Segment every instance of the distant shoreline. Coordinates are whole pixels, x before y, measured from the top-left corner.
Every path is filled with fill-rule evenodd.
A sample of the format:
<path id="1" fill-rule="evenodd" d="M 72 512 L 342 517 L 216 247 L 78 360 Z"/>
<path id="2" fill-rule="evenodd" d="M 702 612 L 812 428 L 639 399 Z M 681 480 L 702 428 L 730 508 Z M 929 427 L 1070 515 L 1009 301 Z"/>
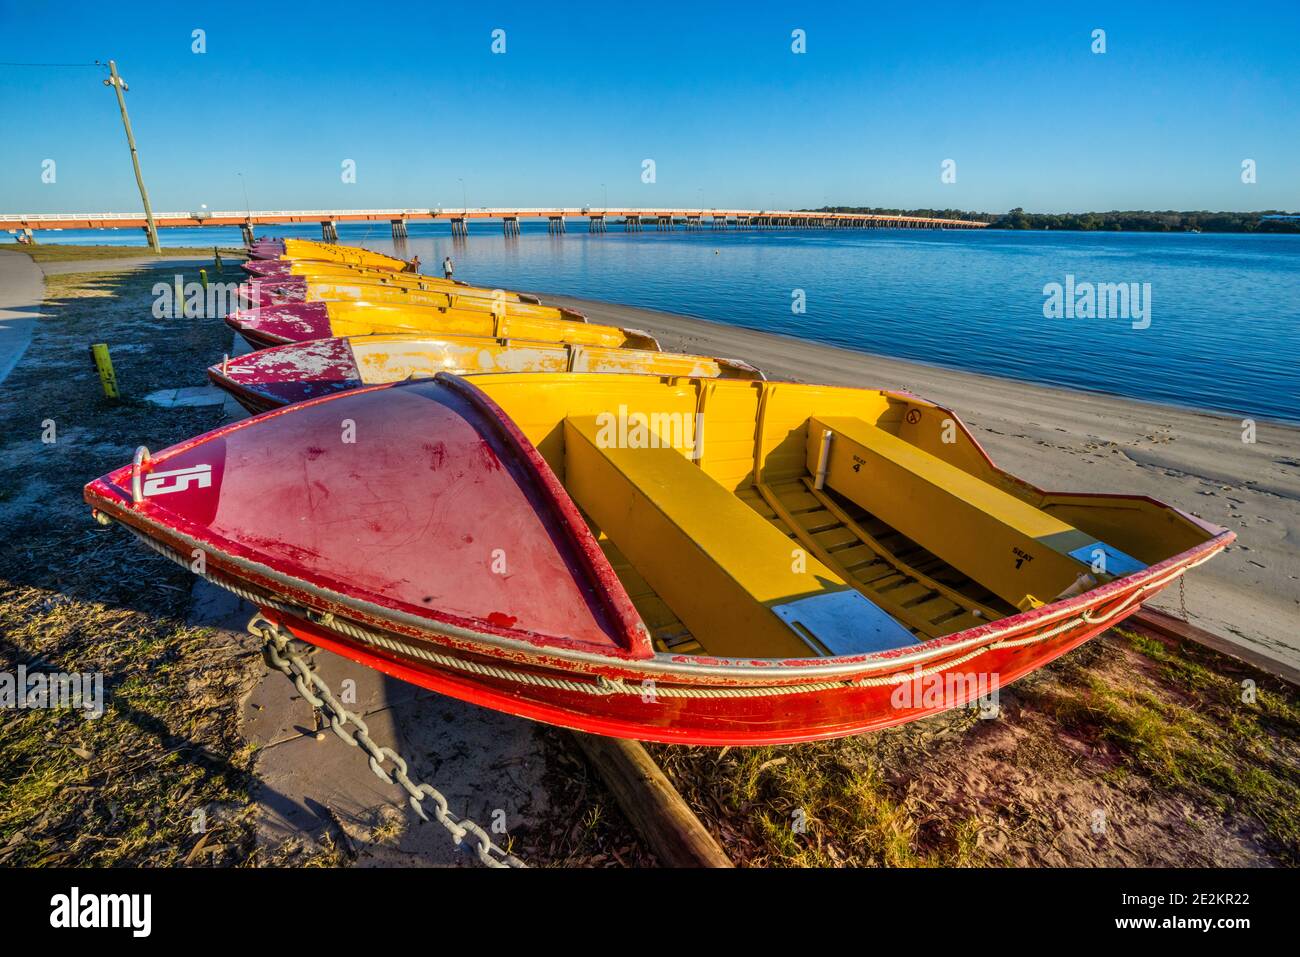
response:
<path id="1" fill-rule="evenodd" d="M 852 207 L 826 207 L 801 212 L 831 212 L 961 219 L 990 224 L 980 231 L 1037 232 L 1071 232 L 1115 234 L 1196 234 L 1270 236 L 1300 235 L 1300 213 L 1268 212 L 1236 212 L 1113 211 L 1104 213 L 1026 213 L 1019 209 L 1002 214 L 956 210 L 910 210 Z M 117 234 L 134 234 L 135 230 L 88 229 L 41 231 L 35 247 L 70 245 L 92 247 L 140 249 L 146 255 L 149 247 L 135 234 L 131 243 L 88 242 L 89 238 L 108 239 Z M 237 226 L 179 226 L 160 228 L 160 241 L 180 231 L 186 247 L 196 246 L 192 239 L 206 230 L 237 232 Z M 264 231 L 267 236 L 313 234 L 318 232 L 316 224 L 287 223 L 265 227 Z M 32 247 L 18 242 L 16 232 L 8 243 L 0 239 L 0 248 L 27 249 Z M 374 228 L 374 223 L 340 223 L 340 228 L 363 226 Z M 1294 220 L 1262 220 L 1269 215 L 1295 216 Z M 407 228 L 443 225 L 431 222 L 424 224 L 412 221 Z M 784 227 L 765 227 L 763 232 L 782 232 Z M 73 235 L 69 240 L 62 237 L 65 233 Z"/>
<path id="2" fill-rule="evenodd" d="M 959 210 L 908 210 L 856 207 L 822 207 L 812 212 L 898 215 L 971 220 L 988 223 L 988 229 L 1096 232 L 1175 233 L 1195 233 L 1283 235 L 1300 234 L 1300 213 L 1279 210 L 1235 211 L 1114 210 L 1103 212 L 1053 213 L 1032 213 L 1016 207 L 1005 214 Z"/>

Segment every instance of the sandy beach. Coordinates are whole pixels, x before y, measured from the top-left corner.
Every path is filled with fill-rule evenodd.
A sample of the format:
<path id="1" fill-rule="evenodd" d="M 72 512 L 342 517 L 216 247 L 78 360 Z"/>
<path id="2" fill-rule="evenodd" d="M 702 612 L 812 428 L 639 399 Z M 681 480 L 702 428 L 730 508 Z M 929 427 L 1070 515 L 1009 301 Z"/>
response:
<path id="1" fill-rule="evenodd" d="M 956 411 L 998 465 L 1047 490 L 1147 494 L 1236 532 L 1239 538 L 1224 554 L 1187 576 L 1185 592 L 1187 618 L 1201 627 L 1294 669 L 1300 666 L 1300 427 L 1262 421 L 1256 423 L 1254 444 L 1245 442 L 1240 418 L 998 378 L 892 359 L 665 312 L 541 293 L 542 299 L 581 310 L 590 321 L 639 328 L 656 335 L 664 349 L 745 359 L 773 379 L 907 390 Z M 1152 604 L 1180 614 L 1179 590 L 1171 587 Z"/>

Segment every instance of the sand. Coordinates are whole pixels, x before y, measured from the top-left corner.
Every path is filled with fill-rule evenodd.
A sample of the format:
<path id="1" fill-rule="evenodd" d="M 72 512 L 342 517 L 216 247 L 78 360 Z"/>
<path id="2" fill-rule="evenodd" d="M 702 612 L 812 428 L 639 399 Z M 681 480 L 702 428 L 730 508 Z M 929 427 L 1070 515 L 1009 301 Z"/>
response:
<path id="1" fill-rule="evenodd" d="M 744 359 L 764 370 L 770 379 L 906 390 L 954 410 L 998 465 L 1046 490 L 1132 493 L 1152 496 L 1237 533 L 1238 539 L 1224 553 L 1186 576 L 1186 618 L 1223 638 L 1295 669 L 1300 663 L 1300 428 L 1258 420 L 1253 444 L 1244 442 L 1241 418 L 975 374 L 882 357 L 664 312 L 540 293 L 546 302 L 566 305 L 585 313 L 590 321 L 639 328 L 658 336 L 663 349 Z M 1181 614 L 1179 589 L 1174 586 L 1150 603 Z"/>

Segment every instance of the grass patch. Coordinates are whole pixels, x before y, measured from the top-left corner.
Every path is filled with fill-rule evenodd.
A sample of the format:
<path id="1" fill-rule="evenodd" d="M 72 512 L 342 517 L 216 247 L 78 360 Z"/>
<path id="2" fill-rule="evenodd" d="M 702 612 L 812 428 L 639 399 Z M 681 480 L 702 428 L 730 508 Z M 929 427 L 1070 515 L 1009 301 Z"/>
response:
<path id="1" fill-rule="evenodd" d="M 13 243 L 1 248 L 25 253 L 38 263 L 53 263 L 75 261 L 107 261 L 119 259 L 155 258 L 159 259 L 213 257 L 214 248 L 219 249 L 222 257 L 245 257 L 245 251 L 238 248 L 206 246 L 164 247 L 160 253 L 155 253 L 146 245 L 134 246 L 37 244 L 31 245 Z"/>
<path id="2" fill-rule="evenodd" d="M 875 866 L 898 867 L 971 866 L 987 863 L 978 846 L 981 823 L 967 814 L 937 823 L 893 781 L 888 769 L 901 759 L 901 742 L 914 733 L 903 728 L 834 741 L 775 747 L 712 749 L 655 745 L 648 746 L 695 810 L 707 821 L 736 861 L 746 866 Z M 948 732 L 966 725 L 974 718 L 964 710 L 937 719 Z"/>
<path id="3" fill-rule="evenodd" d="M 239 700 L 260 672 L 256 650 L 187 623 L 193 576 L 133 543 L 120 529 L 96 526 L 81 497 L 82 484 L 128 460 L 137 443 L 159 448 L 217 425 L 218 409 L 159 409 L 138 400 L 153 389 L 203 383 L 203 369 L 228 347 L 223 324 L 213 319 L 154 320 L 147 309 L 156 273 L 145 271 L 50 276 L 43 318 L 28 350 L 0 392 L 0 487 L 8 492 L 0 504 L 6 546 L 0 550 L 0 671 L 99 673 L 103 681 L 104 713 L 94 719 L 77 710 L 21 709 L 4 713 L 0 726 L 0 865 L 174 866 L 247 863 L 253 851 L 251 753 L 239 731 Z M 125 400 L 112 404 L 103 398 L 86 346 L 95 341 L 109 342 Z M 54 422 L 54 442 L 42 442 L 43 422 Z"/>
<path id="4" fill-rule="evenodd" d="M 1200 647 L 1177 647 L 1132 631 L 1111 631 L 1001 692 L 1001 718 L 985 721 L 970 711 L 954 711 L 871 734 L 822 743 L 780 747 L 717 749 L 648 745 L 678 789 L 739 864 L 747 866 L 1144 866 L 1300 863 L 1300 711 L 1294 688 Z M 1091 830 L 1096 810 L 1104 809 L 1109 829 L 1102 835 Z"/>
<path id="5" fill-rule="evenodd" d="M 1149 680 L 1120 683 L 1089 673 L 1040 702 L 1067 728 L 1096 737 L 1115 746 L 1130 773 L 1141 775 L 1161 790 L 1184 795 L 1230 819 L 1254 821 L 1274 843 L 1284 863 L 1300 864 L 1300 709 L 1292 688 L 1228 665 L 1226 659 L 1195 647 L 1178 647 L 1142 633 L 1120 628 L 1116 635 L 1149 666 Z"/>

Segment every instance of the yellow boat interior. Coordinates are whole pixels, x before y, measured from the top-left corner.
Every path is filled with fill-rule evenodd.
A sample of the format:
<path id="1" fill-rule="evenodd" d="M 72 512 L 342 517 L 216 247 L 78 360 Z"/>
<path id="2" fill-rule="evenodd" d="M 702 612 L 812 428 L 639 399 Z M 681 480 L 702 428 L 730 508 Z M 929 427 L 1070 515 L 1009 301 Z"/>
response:
<path id="1" fill-rule="evenodd" d="M 348 343 L 362 385 L 380 384 L 430 376 L 441 370 L 456 372 L 508 372 L 512 371 L 563 372 L 640 373 L 660 375 L 762 379 L 762 373 L 745 363 L 723 358 L 568 342 L 465 336 L 362 335 L 349 338 Z"/>
<path id="2" fill-rule="evenodd" d="M 497 314 L 481 309 L 446 308 L 351 301 L 330 301 L 327 305 L 331 333 L 335 336 L 352 337 L 419 332 L 445 334 L 487 336 L 502 339 L 562 341 L 584 345 L 658 351 L 660 346 L 655 338 L 644 332 L 582 321 L 510 314 Z"/>
<path id="3" fill-rule="evenodd" d="M 900 648 L 1007 617 L 1090 589 L 1171 557 L 1212 538 L 1213 533 L 1178 512 L 1143 497 L 1044 493 L 992 466 L 954 414 L 914 397 L 872 390 L 753 381 L 618 375 L 510 373 L 471 377 L 541 452 L 587 520 L 661 652 L 729 657 L 794 658 L 865 653 Z"/>

